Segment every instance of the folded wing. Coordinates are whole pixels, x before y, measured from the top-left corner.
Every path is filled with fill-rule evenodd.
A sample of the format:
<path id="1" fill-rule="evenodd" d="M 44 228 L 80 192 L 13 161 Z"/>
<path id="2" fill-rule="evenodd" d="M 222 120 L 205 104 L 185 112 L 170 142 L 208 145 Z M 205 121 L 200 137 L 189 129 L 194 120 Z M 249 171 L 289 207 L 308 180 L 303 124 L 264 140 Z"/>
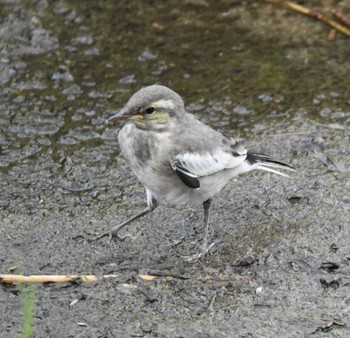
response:
<path id="1" fill-rule="evenodd" d="M 225 150 L 218 148 L 210 152 L 186 152 L 176 155 L 171 164 L 173 170 L 177 173 L 179 177 L 185 185 L 191 188 L 196 189 L 200 188 L 199 178 L 215 174 L 226 169 L 231 169 L 242 164 L 246 158 L 248 152 L 241 146 L 239 147 L 235 147 L 235 149 Z"/>

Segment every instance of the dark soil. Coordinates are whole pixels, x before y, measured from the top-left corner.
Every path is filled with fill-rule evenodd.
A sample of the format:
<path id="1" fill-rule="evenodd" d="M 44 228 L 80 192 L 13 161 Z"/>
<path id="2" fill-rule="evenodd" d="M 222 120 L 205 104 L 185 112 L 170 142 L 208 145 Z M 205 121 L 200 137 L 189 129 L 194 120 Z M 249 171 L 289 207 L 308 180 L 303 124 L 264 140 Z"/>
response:
<path id="1" fill-rule="evenodd" d="M 117 275 L 94 283 L 36 284 L 33 337 L 349 337 L 350 285 L 350 200 L 349 196 L 350 38 L 337 33 L 333 41 L 328 41 L 330 28 L 317 21 L 282 8 L 255 1 L 179 1 L 175 3 L 143 1 L 14 1 L 0 1 L 0 86 L 0 264 L 0 273 L 58 275 L 74 274 Z M 152 83 L 167 85 L 182 95 L 189 110 L 214 128 L 230 136 L 244 139 L 248 148 L 267 153 L 293 165 L 297 170 L 290 179 L 259 172 L 235 178 L 213 202 L 210 239 L 216 245 L 199 263 L 188 263 L 182 257 L 198 252 L 202 236 L 202 208 L 164 206 L 126 228 L 133 239 L 109 245 L 107 240 L 89 243 L 94 234 L 103 232 L 145 206 L 145 192 L 119 154 L 117 139 L 118 129 L 102 123 L 138 89 Z M 17 337 L 21 335 L 29 288 L 15 285 L 0 288 L 0 337 Z M 307 1 L 309 6 L 328 14 L 332 7 L 350 16 L 350 4 L 346 1 Z"/>

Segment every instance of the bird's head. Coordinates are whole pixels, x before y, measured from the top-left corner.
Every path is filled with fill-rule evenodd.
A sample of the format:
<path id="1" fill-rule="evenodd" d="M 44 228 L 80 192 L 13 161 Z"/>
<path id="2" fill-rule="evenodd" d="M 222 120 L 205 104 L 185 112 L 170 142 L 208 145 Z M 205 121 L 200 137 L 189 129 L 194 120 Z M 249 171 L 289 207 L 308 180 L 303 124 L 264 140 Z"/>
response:
<path id="1" fill-rule="evenodd" d="M 143 88 L 133 95 L 122 110 L 108 119 L 108 123 L 118 120 L 125 119 L 135 124 L 137 128 L 145 130 L 168 130 L 179 116 L 184 113 L 184 103 L 181 97 L 176 93 L 167 87 L 159 85 L 152 85 Z"/>

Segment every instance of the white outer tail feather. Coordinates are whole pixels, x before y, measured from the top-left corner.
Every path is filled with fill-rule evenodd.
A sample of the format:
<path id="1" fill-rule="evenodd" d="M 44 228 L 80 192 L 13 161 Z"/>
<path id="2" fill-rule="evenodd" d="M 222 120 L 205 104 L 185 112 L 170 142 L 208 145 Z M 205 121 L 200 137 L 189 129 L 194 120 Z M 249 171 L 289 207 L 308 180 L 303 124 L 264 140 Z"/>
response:
<path id="1" fill-rule="evenodd" d="M 286 177 L 290 177 L 290 176 L 284 173 L 277 170 L 271 168 L 278 168 L 285 169 L 289 170 L 294 171 L 296 170 L 286 167 L 282 167 L 278 165 L 274 165 L 263 163 L 257 163 L 252 166 L 257 166 L 253 169 L 259 170 L 263 170 L 264 171 L 269 172 L 282 176 Z"/>
<path id="2" fill-rule="evenodd" d="M 288 177 L 290 176 L 276 169 L 295 171 L 295 169 L 289 165 L 282 162 L 274 159 L 271 157 L 267 155 L 256 153 L 248 153 L 246 160 L 250 165 L 251 166 L 251 170 L 261 170 L 273 173 L 281 176 Z"/>

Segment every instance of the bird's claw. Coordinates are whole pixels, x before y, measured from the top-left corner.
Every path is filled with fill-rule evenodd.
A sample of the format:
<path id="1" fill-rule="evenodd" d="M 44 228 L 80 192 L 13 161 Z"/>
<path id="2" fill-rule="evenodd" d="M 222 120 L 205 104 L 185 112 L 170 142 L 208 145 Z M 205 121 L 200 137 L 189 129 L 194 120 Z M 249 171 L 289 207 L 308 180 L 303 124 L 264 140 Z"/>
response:
<path id="1" fill-rule="evenodd" d="M 88 239 L 88 242 L 93 243 L 91 242 L 95 242 L 105 237 L 108 237 L 109 236 L 109 232 L 105 232 L 107 233 L 97 234 L 96 235 L 96 236 L 90 239 Z"/>
<path id="2" fill-rule="evenodd" d="M 107 237 L 109 238 L 108 243 L 109 241 L 109 245 L 112 241 L 113 240 L 122 242 L 129 238 L 133 238 L 132 237 L 131 235 L 121 236 L 119 236 L 118 233 L 112 230 L 111 231 L 100 234 L 98 234 L 94 237 L 88 240 L 90 242 L 95 242 L 103 238 Z"/>
<path id="3" fill-rule="evenodd" d="M 215 244 L 214 242 L 209 245 L 203 245 L 199 253 L 195 254 L 196 255 L 187 256 L 183 256 L 183 258 L 186 262 L 190 262 L 191 263 L 199 261 L 204 255 L 208 253 Z"/>
<path id="4" fill-rule="evenodd" d="M 122 236 L 118 235 L 118 233 L 113 231 L 113 230 L 108 233 L 109 241 L 110 244 L 112 241 L 116 241 L 123 242 L 127 239 L 131 239 L 134 238 L 130 235 Z"/>

